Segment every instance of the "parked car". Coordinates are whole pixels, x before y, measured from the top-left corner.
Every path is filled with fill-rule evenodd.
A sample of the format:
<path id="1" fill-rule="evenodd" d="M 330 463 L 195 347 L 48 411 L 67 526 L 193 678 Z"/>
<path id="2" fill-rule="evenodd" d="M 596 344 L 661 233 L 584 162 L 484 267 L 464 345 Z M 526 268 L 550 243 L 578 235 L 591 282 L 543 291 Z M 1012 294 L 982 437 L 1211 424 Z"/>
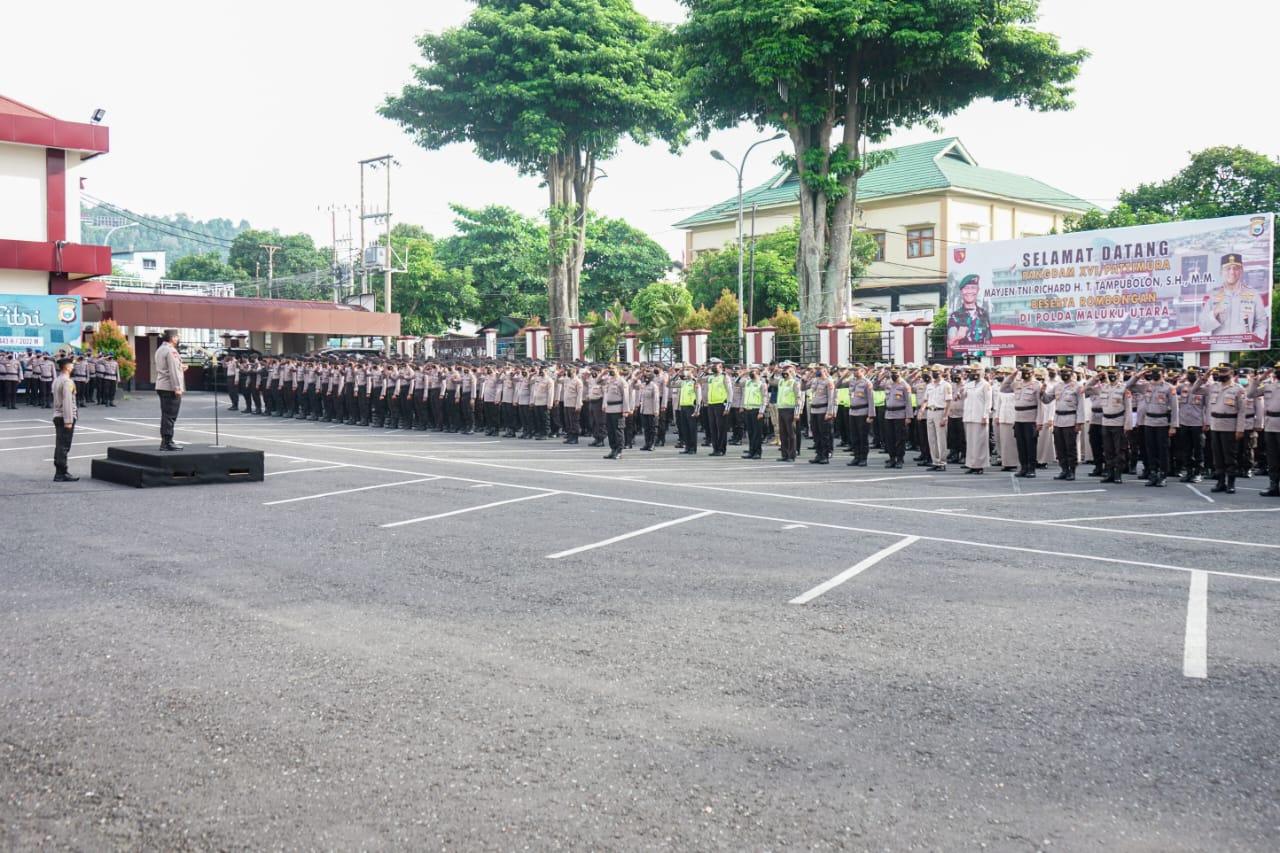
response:
<path id="1" fill-rule="evenodd" d="M 347 358 L 377 358 L 385 355 L 385 350 L 378 347 L 349 347 L 327 347 L 315 351 L 312 355 L 318 357 L 327 357 L 331 356 Z"/>

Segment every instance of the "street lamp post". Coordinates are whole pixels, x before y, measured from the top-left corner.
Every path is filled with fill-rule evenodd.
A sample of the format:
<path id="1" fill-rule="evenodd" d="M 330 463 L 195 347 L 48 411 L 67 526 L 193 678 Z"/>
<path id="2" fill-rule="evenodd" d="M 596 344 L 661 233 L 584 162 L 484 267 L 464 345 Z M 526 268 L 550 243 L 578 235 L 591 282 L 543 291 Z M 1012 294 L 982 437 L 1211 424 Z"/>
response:
<path id="1" fill-rule="evenodd" d="M 737 339 L 740 360 L 744 352 L 744 320 L 742 311 L 744 303 L 744 276 L 743 253 L 744 249 L 743 196 L 743 174 L 748 156 L 755 147 L 781 139 L 787 134 L 779 132 L 771 137 L 759 140 L 749 146 L 742 158 L 740 165 L 735 167 L 719 150 L 713 150 L 709 153 L 715 159 L 725 163 L 734 170 L 737 178 L 737 193 L 738 197 L 737 214 L 738 278 L 737 296 L 739 309 Z"/>

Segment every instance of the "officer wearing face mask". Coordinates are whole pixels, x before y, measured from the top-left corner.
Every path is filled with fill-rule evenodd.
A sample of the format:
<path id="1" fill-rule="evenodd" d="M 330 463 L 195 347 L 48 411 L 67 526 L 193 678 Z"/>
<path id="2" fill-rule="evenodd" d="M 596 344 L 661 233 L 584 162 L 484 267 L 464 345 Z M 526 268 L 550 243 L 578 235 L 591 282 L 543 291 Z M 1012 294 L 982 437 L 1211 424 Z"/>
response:
<path id="1" fill-rule="evenodd" d="M 1014 425 L 1014 434 L 1019 462 L 1019 470 L 1015 476 L 1019 477 L 1034 478 L 1036 469 L 1037 432 L 1040 420 L 1042 385 L 1033 376 L 1033 367 L 1024 363 L 1017 373 L 1006 378 L 1001 385 L 1002 393 L 1013 393 Z"/>
<path id="2" fill-rule="evenodd" d="M 889 457 L 884 465 L 890 468 L 902 468 L 906 450 L 906 432 L 912 418 L 911 399 L 911 388 L 903 379 L 901 369 L 895 365 L 889 372 L 887 379 L 882 378 L 875 388 L 885 393 L 884 447 Z"/>
<path id="3" fill-rule="evenodd" d="M 1082 390 L 1074 379 L 1074 370 L 1070 367 L 1065 367 L 1060 370 L 1061 382 L 1042 391 L 1041 402 L 1050 405 L 1053 415 L 1053 439 L 1060 472 L 1054 479 L 1073 482 L 1078 461 L 1077 454 L 1077 434 L 1082 431 L 1084 419 L 1084 399 Z"/>
<path id="4" fill-rule="evenodd" d="M 1205 428 L 1208 432 L 1211 455 L 1216 483 L 1210 491 L 1234 494 L 1237 474 L 1237 445 L 1243 438 L 1246 427 L 1248 403 L 1245 389 L 1233 382 L 1234 371 L 1228 363 L 1218 364 L 1213 373 L 1213 387 L 1209 394 L 1209 417 Z"/>
<path id="5" fill-rule="evenodd" d="M 1276 363 L 1270 371 L 1258 370 L 1246 391 L 1249 399 L 1263 399 L 1263 415 L 1265 419 L 1262 437 L 1264 445 L 1269 481 L 1269 489 L 1260 493 L 1264 497 L 1280 497 L 1280 363 Z"/>
<path id="6" fill-rule="evenodd" d="M 1121 381 L 1117 370 L 1113 367 L 1108 367 L 1094 377 L 1085 387 L 1085 394 L 1091 399 L 1095 411 L 1100 413 L 1100 420 L 1102 444 L 1102 463 L 1106 473 L 1103 483 L 1122 483 L 1123 474 L 1127 466 L 1126 461 L 1128 422 L 1131 405 L 1129 391 Z"/>
<path id="7" fill-rule="evenodd" d="M 1162 371 L 1154 365 L 1148 365 L 1144 375 L 1145 382 L 1137 393 L 1144 395 L 1140 408 L 1142 413 L 1139 426 L 1142 430 L 1147 462 L 1148 486 L 1164 486 L 1166 477 L 1170 469 L 1170 442 L 1178 427 L 1178 400 L 1175 391 L 1164 379 Z"/>

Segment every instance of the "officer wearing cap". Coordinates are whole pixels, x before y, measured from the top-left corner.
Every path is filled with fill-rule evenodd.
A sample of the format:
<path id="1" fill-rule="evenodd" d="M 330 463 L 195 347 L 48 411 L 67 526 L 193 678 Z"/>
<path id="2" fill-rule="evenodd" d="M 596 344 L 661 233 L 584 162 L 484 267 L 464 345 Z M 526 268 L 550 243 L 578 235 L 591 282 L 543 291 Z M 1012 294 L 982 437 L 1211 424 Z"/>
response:
<path id="1" fill-rule="evenodd" d="M 849 411 L 850 448 L 853 458 L 848 464 L 857 467 L 865 467 L 869 451 L 869 431 L 874 418 L 873 405 L 875 393 L 872 383 L 866 378 L 866 367 L 861 364 L 853 364 L 851 377 L 846 380 L 850 404 Z"/>
<path id="2" fill-rule="evenodd" d="M 1264 423 L 1262 435 L 1269 481 L 1269 488 L 1260 494 L 1264 497 L 1280 497 L 1280 361 L 1268 371 L 1260 370 L 1256 372 L 1247 389 L 1247 395 L 1252 399 L 1262 399 Z"/>
<path id="3" fill-rule="evenodd" d="M 57 375 L 51 387 L 51 404 L 55 434 L 54 466 L 55 470 L 54 482 L 74 482 L 80 478 L 69 473 L 67 463 L 69 452 L 71 448 L 78 411 L 76 403 L 76 387 L 70 375 L 74 364 L 71 358 L 62 358 L 57 361 Z"/>
<path id="4" fill-rule="evenodd" d="M 1186 368 L 1185 377 L 1175 385 L 1179 408 L 1179 424 L 1175 440 L 1175 466 L 1180 467 L 1183 472 L 1180 482 L 1189 483 L 1199 483 L 1204 466 L 1204 430 L 1207 396 L 1203 390 L 1195 390 L 1199 379 L 1199 371 L 1194 365 Z"/>
<path id="5" fill-rule="evenodd" d="M 1118 369 L 1109 365 L 1098 372 L 1085 386 L 1085 393 L 1100 416 L 1102 447 L 1101 460 L 1107 476 L 1101 482 L 1121 484 L 1126 467 L 1127 443 L 1126 435 L 1130 429 L 1129 420 L 1131 405 L 1130 391 L 1120 380 Z"/>
<path id="6" fill-rule="evenodd" d="M 1237 474 L 1237 446 L 1244 437 L 1249 403 L 1244 389 L 1233 381 L 1234 371 L 1230 364 L 1223 363 L 1214 368 L 1212 386 L 1208 393 L 1209 401 L 1209 416 L 1206 426 L 1210 441 L 1210 448 L 1216 482 L 1211 491 L 1234 494 Z"/>
<path id="7" fill-rule="evenodd" d="M 16 409 L 17 388 L 21 378 L 21 367 L 19 362 L 12 352 L 4 351 L 0 353 L 0 407 L 11 410 Z"/>
<path id="8" fill-rule="evenodd" d="M 1034 479 L 1037 464 L 1036 457 L 1037 431 L 1042 421 L 1041 413 L 1041 401 L 1042 387 L 1040 381 L 1033 376 L 1034 370 L 1030 364 L 1022 364 L 1016 374 L 1011 374 L 1001 383 L 1001 392 L 1013 394 L 1014 426 L 1014 435 L 1019 463 L 1019 470 L 1015 476 Z"/>
<path id="9" fill-rule="evenodd" d="M 1053 441 L 1060 472 L 1054 479 L 1059 480 L 1074 481 L 1078 458 L 1077 435 L 1083 430 L 1084 416 L 1084 396 L 1081 388 L 1075 381 L 1073 367 L 1065 366 L 1060 370 L 1061 380 L 1056 385 L 1046 386 L 1041 395 L 1042 402 L 1050 406 L 1053 418 Z"/>
<path id="10" fill-rule="evenodd" d="M 154 356 L 155 366 L 155 388 L 160 401 L 161 414 L 160 425 L 161 445 L 159 449 L 163 451 L 176 451 L 181 449 L 173 441 L 174 431 L 181 404 L 181 398 L 185 390 L 184 366 L 176 348 L 180 338 L 175 330 L 165 330 L 162 336 L 162 342 Z"/>
<path id="11" fill-rule="evenodd" d="M 884 467 L 895 468 L 902 468 L 906 450 L 906 432 L 911 423 L 913 412 L 911 405 L 912 392 L 910 387 L 903 379 L 901 367 L 895 366 L 888 371 L 887 377 L 882 377 L 875 387 L 885 393 L 884 434 L 883 438 L 884 448 L 889 456 Z"/>
<path id="12" fill-rule="evenodd" d="M 1243 272 L 1243 259 L 1240 253 L 1228 253 L 1221 257 L 1221 285 L 1212 295 L 1207 296 L 1199 317 L 1200 330 L 1209 336 L 1262 335 L 1268 319 L 1259 295 L 1245 286 L 1242 280 Z"/>
<path id="13" fill-rule="evenodd" d="M 1141 384 L 1136 384 L 1136 378 L 1130 382 L 1130 392 L 1141 395 L 1140 408 L 1141 414 L 1138 425 L 1142 430 L 1147 464 L 1148 486 L 1164 486 L 1166 477 L 1170 469 L 1170 442 L 1179 425 L 1178 399 L 1175 391 L 1164 379 L 1163 373 L 1156 365 L 1148 365 L 1143 375 Z"/>

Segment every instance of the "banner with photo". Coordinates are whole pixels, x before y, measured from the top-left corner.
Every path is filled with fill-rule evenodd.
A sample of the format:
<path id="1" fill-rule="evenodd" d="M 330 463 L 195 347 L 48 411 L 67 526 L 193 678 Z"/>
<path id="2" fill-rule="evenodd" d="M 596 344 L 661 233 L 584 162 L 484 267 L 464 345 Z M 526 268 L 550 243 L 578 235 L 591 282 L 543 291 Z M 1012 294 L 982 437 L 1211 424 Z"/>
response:
<path id="1" fill-rule="evenodd" d="M 19 351 L 29 349 L 49 352 L 68 351 L 80 348 L 82 335 L 82 297 L 14 294 L 0 294 L 0 349 Z"/>
<path id="2" fill-rule="evenodd" d="M 948 275 L 948 355 L 1022 356 L 1121 353 L 1269 350 L 1273 277 L 1273 214 L 1265 213 L 972 244 L 953 248 Z"/>

